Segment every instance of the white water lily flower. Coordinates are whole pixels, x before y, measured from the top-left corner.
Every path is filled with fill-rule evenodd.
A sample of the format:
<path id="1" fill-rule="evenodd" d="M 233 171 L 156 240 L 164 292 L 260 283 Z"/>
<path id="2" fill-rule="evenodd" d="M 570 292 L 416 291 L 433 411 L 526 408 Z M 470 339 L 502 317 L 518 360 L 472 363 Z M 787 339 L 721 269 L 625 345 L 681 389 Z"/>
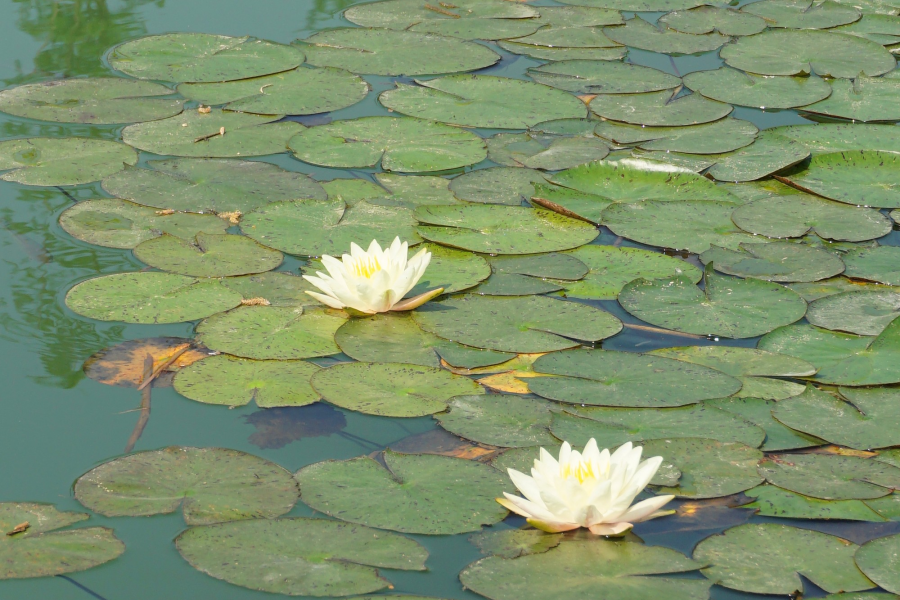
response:
<path id="1" fill-rule="evenodd" d="M 389 248 L 382 250 L 377 241 L 373 240 L 366 251 L 352 242 L 349 254 L 344 254 L 341 261 L 329 255 L 323 255 L 321 260 L 328 274 L 317 272 L 315 276 L 303 275 L 305 279 L 318 288 L 322 293 L 307 291 L 310 296 L 330 307 L 370 314 L 392 311 L 412 310 L 443 292 L 442 287 L 405 300 L 402 299 L 416 284 L 424 273 L 430 261 L 431 253 L 424 249 L 408 260 L 408 244 L 396 237 Z"/>
<path id="2" fill-rule="evenodd" d="M 632 501 L 648 484 L 657 471 L 662 461 L 662 457 L 653 457 L 641 462 L 642 447 L 633 448 L 630 442 L 621 446 L 611 456 L 608 449 L 599 451 L 596 441 L 592 438 L 581 453 L 573 450 L 568 442 L 563 443 L 558 461 L 548 452 L 541 447 L 539 460 L 535 460 L 531 477 L 513 469 L 508 469 L 510 478 L 525 498 L 506 493 L 496 501 L 511 511 L 527 518 L 529 524 L 546 532 L 557 533 L 585 527 L 597 535 L 614 536 L 623 535 L 636 523 L 673 513 L 658 510 L 675 497 L 671 495 L 657 496 L 632 505 Z"/>

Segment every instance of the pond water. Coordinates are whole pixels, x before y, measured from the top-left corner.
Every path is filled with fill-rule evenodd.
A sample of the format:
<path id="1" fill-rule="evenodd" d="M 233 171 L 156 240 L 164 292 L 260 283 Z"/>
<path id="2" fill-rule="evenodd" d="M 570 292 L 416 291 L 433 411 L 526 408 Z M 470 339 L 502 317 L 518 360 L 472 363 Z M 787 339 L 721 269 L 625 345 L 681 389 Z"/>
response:
<path id="1" fill-rule="evenodd" d="M 59 226 L 58 217 L 75 202 L 110 196 L 96 182 L 69 187 L 40 187 L 0 181 L 0 381 L 4 382 L 0 402 L 0 502 L 41 502 L 72 512 L 86 510 L 74 497 L 73 484 L 84 472 L 121 455 L 137 421 L 141 393 L 133 388 L 104 385 L 85 376 L 81 365 L 94 353 L 124 341 L 163 336 L 193 337 L 196 321 L 161 325 L 127 324 L 81 317 L 65 305 L 65 295 L 75 284 L 94 277 L 146 268 L 129 249 L 107 248 L 76 240 Z M 63 77 L 109 75 L 106 51 L 118 44 L 142 36 L 177 31 L 253 36 L 286 44 L 322 30 L 349 25 L 341 15 L 353 0 L 195 0 L 188 2 L 157 0 L 0 0 L 0 80 L 5 88 Z M 264 458 L 292 471 L 328 459 L 344 460 L 392 446 L 407 438 L 441 429 L 430 416 L 403 419 L 374 416 L 321 404 L 300 408 L 259 409 L 253 404 L 231 409 L 186 400 L 168 386 L 152 390 L 152 415 L 135 447 L 137 451 L 176 446 L 231 448 Z M 144 518 L 108 517 L 92 513 L 87 525 L 111 527 L 128 550 L 110 563 L 65 576 L 0 581 L 0 598 L 69 600 L 102 599 L 212 598 L 228 600 L 274 597 L 213 578 L 191 567 L 179 554 L 172 540 L 186 528 L 181 512 Z M 662 545 L 689 555 L 699 540 L 745 522 L 775 522 L 834 534 L 858 543 L 900 532 L 900 523 L 780 519 L 757 516 L 715 501 L 675 500 L 678 515 L 637 525 L 633 533 L 648 545 Z M 483 597 L 462 588 L 458 573 L 483 556 L 465 534 L 448 536 L 409 535 L 429 551 L 427 572 L 384 570 L 397 593 L 461 600 Z M 652 327 L 627 329 L 601 344 L 607 350 L 642 352 L 673 346 L 700 345 L 755 347 L 760 336 L 737 339 L 684 335 Z M 123 125 L 59 124 L 0 114 L 0 139 L 77 136 L 120 141 Z M 631 47 L 625 61 L 681 76 L 723 66 L 717 52 L 672 57 Z M 358 117 L 392 115 L 376 99 L 380 92 L 394 88 L 397 77 L 364 75 L 372 90 L 363 102 L 327 114 L 293 118 L 309 126 Z M 284 153 L 257 158 L 320 180 L 361 177 L 371 180 L 372 169 L 344 169 L 315 166 Z M 814 123 L 794 110 L 768 111 L 737 106 L 732 115 L 761 129 Z M 478 73 L 526 80 L 526 70 L 546 63 L 491 46 L 503 59 Z M 627 324 L 647 325 L 624 310 L 615 300 L 582 300 L 611 313 Z M 621 237 L 604 227 L 593 244 L 655 249 Z M 710 596 L 719 600 L 760 596 L 713 585 Z M 299 501 L 287 516 L 321 516 Z M 521 528 L 525 520 L 512 515 L 492 529 Z M 297 272 L 303 262 L 290 256 L 277 270 Z M 806 596 L 819 598 L 827 593 L 806 580 Z M 897 245 L 894 231 L 878 240 L 883 247 Z M 702 268 L 698 255 L 675 253 Z M 143 151 L 138 166 L 158 157 Z M 474 129 L 485 138 L 502 130 Z M 666 13 L 641 13 L 651 22 Z M 539 0 L 534 6 L 559 6 L 554 2 Z M 487 159 L 473 168 L 496 166 Z M 696 570 L 680 577 L 703 578 Z M 328 366 L 336 361 L 322 358 L 318 364 Z"/>

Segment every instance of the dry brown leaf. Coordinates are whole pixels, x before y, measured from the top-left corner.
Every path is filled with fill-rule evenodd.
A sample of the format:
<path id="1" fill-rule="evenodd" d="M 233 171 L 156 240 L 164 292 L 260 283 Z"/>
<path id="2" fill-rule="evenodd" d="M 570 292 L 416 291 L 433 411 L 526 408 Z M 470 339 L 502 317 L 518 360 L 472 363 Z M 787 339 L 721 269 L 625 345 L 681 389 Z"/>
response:
<path id="1" fill-rule="evenodd" d="M 510 372 L 501 373 L 482 378 L 478 380 L 480 384 L 492 390 L 509 393 L 520 394 L 530 394 L 527 382 L 521 380 L 525 378 L 544 377 L 549 376 L 543 374 L 524 372 L 508 371 Z"/>
<path id="2" fill-rule="evenodd" d="M 583 102 L 587 105 L 598 95 L 596 94 L 585 94 L 583 95 L 578 95 L 577 97 Z"/>
<path id="3" fill-rule="evenodd" d="M 160 210 L 157 210 L 156 213 L 157 216 L 165 216 L 174 214 L 176 212 L 172 209 L 164 209 Z"/>
<path id="4" fill-rule="evenodd" d="M 499 451 L 497 447 L 473 443 L 462 439 L 442 429 L 436 429 L 419 434 L 416 434 L 403 439 L 391 445 L 390 449 L 397 452 L 413 454 L 434 454 L 484 462 L 495 456 Z"/>
<path id="5" fill-rule="evenodd" d="M 154 358 L 154 372 L 171 359 L 175 355 L 182 352 L 165 370 L 176 371 L 208 356 L 212 353 L 205 347 L 194 345 L 194 341 L 186 338 L 172 337 L 160 337 L 127 341 L 96 353 L 85 361 L 83 368 L 87 376 L 101 383 L 125 387 L 137 387 L 142 383 L 145 357 L 149 354 Z M 153 384 L 158 387 L 172 381 L 168 378 L 161 378 Z"/>
<path id="6" fill-rule="evenodd" d="M 242 299 L 241 304 L 247 306 L 268 306 L 272 304 L 266 299 L 262 297 L 253 297 L 255 298 Z"/>
<path id="7" fill-rule="evenodd" d="M 235 225 L 239 224 L 242 212 L 238 210 L 233 211 L 217 213 L 219 217 L 229 222 L 230 224 Z"/>
<path id="8" fill-rule="evenodd" d="M 533 364 L 539 357 L 546 353 L 534 353 L 532 354 L 520 354 L 513 358 L 505 362 L 495 365 L 471 369 L 455 367 L 451 365 L 442 359 L 441 363 L 444 368 L 455 374 L 470 376 L 500 373 L 511 371 L 530 372 Z"/>
<path id="9" fill-rule="evenodd" d="M 25 532 L 30 526 L 30 523 L 26 521 L 21 523 L 17 525 L 10 531 L 5 534 L 8 536 L 12 536 L 16 534 Z"/>

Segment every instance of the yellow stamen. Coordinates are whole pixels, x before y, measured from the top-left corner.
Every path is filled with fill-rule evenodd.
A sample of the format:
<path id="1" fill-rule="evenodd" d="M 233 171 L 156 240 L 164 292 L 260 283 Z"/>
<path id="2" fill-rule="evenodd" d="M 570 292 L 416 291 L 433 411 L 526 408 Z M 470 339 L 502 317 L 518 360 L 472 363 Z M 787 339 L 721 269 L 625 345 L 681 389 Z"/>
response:
<path id="1" fill-rule="evenodd" d="M 372 277 L 373 274 L 382 270 L 381 266 L 378 261 L 377 257 L 367 257 L 368 260 L 364 259 L 356 262 L 354 265 L 354 269 L 357 275 L 368 279 Z"/>
<path id="2" fill-rule="evenodd" d="M 583 461 L 580 461 L 574 470 L 570 464 L 563 465 L 561 469 L 561 478 L 566 479 L 573 477 L 578 479 L 580 483 L 584 483 L 586 479 L 595 477 L 591 466 Z"/>

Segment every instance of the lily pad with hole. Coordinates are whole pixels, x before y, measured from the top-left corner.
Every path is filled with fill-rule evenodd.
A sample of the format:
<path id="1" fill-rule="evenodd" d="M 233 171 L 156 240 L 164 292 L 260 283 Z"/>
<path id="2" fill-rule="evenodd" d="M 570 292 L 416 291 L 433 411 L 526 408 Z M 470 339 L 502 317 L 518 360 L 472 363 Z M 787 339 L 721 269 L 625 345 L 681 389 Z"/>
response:
<path id="1" fill-rule="evenodd" d="M 731 105 L 706 99 L 701 94 L 691 94 L 675 97 L 670 89 L 658 92 L 650 92 L 642 94 L 609 94 L 599 95 L 591 101 L 590 108 L 597 116 L 616 121 L 647 126 L 685 126 L 713 122 L 726 116 L 734 110 Z"/>
<path id="2" fill-rule="evenodd" d="M 865 290 L 844 292 L 816 300 L 809 305 L 807 319 L 812 325 L 826 329 L 864 335 L 879 335 L 888 324 L 900 315 L 900 293 L 891 289 L 882 290 Z"/>
<path id="3" fill-rule="evenodd" d="M 859 571 L 852 558 L 858 546 L 846 540 L 819 532 L 771 523 L 754 524 L 737 526 L 702 541 L 694 550 L 694 559 L 711 565 L 700 571 L 709 579 L 724 587 L 752 593 L 785 595 L 803 591 L 804 585 L 801 575 L 828 592 L 866 590 L 875 586 Z"/>
<path id="4" fill-rule="evenodd" d="M 108 193 L 143 205 L 164 209 L 197 212 L 247 212 L 274 201 L 307 198 L 325 200 L 326 193 L 319 184 L 304 174 L 284 170 L 273 164 L 260 161 L 179 158 L 166 160 L 148 161 L 149 169 L 128 169 L 104 179 L 103 187 Z"/>
<path id="5" fill-rule="evenodd" d="M 227 110 L 266 115 L 278 114 L 305 115 L 328 112 L 343 109 L 360 101 L 368 94 L 369 86 L 362 78 L 347 71 L 331 67 L 317 68 L 300 68 L 262 77 L 219 83 L 186 83 L 178 86 L 177 91 L 187 98 L 208 105 L 224 105 Z"/>
<path id="6" fill-rule="evenodd" d="M 118 199 L 104 198 L 79 202 L 62 213 L 59 220 L 60 226 L 68 233 L 77 239 L 96 245 L 115 248 L 133 248 L 143 242 L 166 234 L 183 239 L 192 239 L 198 234 L 224 234 L 229 225 L 226 221 L 213 215 L 202 215 L 187 213 L 160 214 L 154 209 Z"/>
<path id="7" fill-rule="evenodd" d="M 546 183 L 546 176 L 532 169 L 512 167 L 493 167 L 491 168 L 474 170 L 455 177 L 450 183 L 450 189 L 456 197 L 467 202 L 474 202 L 484 204 L 502 204 L 512 206 L 522 206 L 524 201 L 533 195 L 535 185 Z M 423 211 L 431 210 L 426 206 Z"/>
<path id="8" fill-rule="evenodd" d="M 834 276 L 844 271 L 844 264 L 839 257 L 825 250 L 804 245 L 787 242 L 744 243 L 734 250 L 713 246 L 699 256 L 703 264 L 714 264 L 717 271 L 741 277 L 780 282 L 805 282 L 816 281 Z"/>
<path id="9" fill-rule="evenodd" d="M 566 352 L 553 353 L 540 357 L 534 364 L 534 371 L 556 377 L 538 377 L 527 380 L 530 391 L 548 399 L 573 404 L 601 406 L 644 408 L 679 407 L 708 399 L 729 396 L 739 390 L 741 384 L 737 379 L 709 367 L 644 354 L 588 349 L 577 349 Z"/>
<path id="10" fill-rule="evenodd" d="M 798 164 L 809 157 L 809 152 L 801 143 L 776 135 L 769 130 L 761 133 L 752 144 L 744 147 L 731 154 L 719 157 L 714 165 L 709 169 L 708 174 L 718 181 L 738 183 L 758 180 Z"/>
<path id="11" fill-rule="evenodd" d="M 148 272 L 132 272 L 101 276 L 79 283 L 67 293 L 65 301 L 67 306 L 79 315 L 98 320 L 153 324 L 176 323 L 201 319 L 238 306 L 242 297 L 216 280 L 202 280 L 170 273 Z"/>
<path id="12" fill-rule="evenodd" d="M 356 362 L 339 364 L 317 372 L 311 380 L 313 387 L 326 401 L 339 407 L 367 414 L 392 417 L 418 417 L 445 410 L 451 398 L 457 396 L 484 393 L 483 389 L 474 381 L 438 368 L 409 364 L 383 362 L 379 363 Z"/>
<path id="13" fill-rule="evenodd" d="M 244 300 L 250 300 L 262 298 L 272 306 L 279 307 L 316 306 L 321 308 L 322 304 L 304 292 L 308 291 L 315 291 L 315 287 L 304 279 L 288 272 L 268 272 L 264 273 L 222 279 L 222 284 L 240 294 Z"/>
<path id="14" fill-rule="evenodd" d="M 852 78 L 863 72 L 872 77 L 883 74 L 893 69 L 896 64 L 894 57 L 878 43 L 851 35 L 814 30 L 773 29 L 752 36 L 742 37 L 720 51 L 721 58 L 731 67 L 762 75 L 795 75 L 813 72 L 822 77 Z"/>
<path id="15" fill-rule="evenodd" d="M 333 339 L 334 334 L 346 319 L 340 312 L 310 308 L 305 310 L 299 307 L 245 306 L 233 311 L 215 315 L 199 324 L 196 331 L 201 342 L 211 349 L 241 357 L 260 360 L 288 360 L 326 356 L 340 352 Z"/>
<path id="16" fill-rule="evenodd" d="M 639 17 L 635 17 L 626 21 L 624 26 L 608 27 L 603 30 L 609 38 L 623 45 L 653 52 L 668 54 L 695 54 L 714 51 L 730 40 L 730 38 L 715 31 L 709 33 L 699 34 L 682 33 L 663 24 L 658 27 Z"/>
<path id="17" fill-rule="evenodd" d="M 854 22 L 860 19 L 860 11 L 851 6 L 843 5 L 837 2 L 822 2 L 815 5 L 812 0 L 764 0 L 742 7 L 742 12 L 755 15 L 766 20 L 768 26 L 774 28 L 807 29 L 827 29 Z"/>
<path id="18" fill-rule="evenodd" d="M 771 485 L 764 485 L 745 492 L 747 496 L 755 499 L 752 503 L 743 505 L 742 508 L 755 509 L 760 516 L 796 519 L 819 519 L 879 522 L 883 522 L 888 520 L 861 500 L 823 500 L 802 495 Z"/>
<path id="19" fill-rule="evenodd" d="M 646 127 L 604 120 L 596 125 L 595 134 L 622 146 L 635 146 L 650 151 L 681 152 L 695 154 L 717 154 L 732 151 L 753 143 L 759 130 L 754 125 L 746 121 L 732 118 L 725 118 L 714 122 L 697 125 L 669 127 Z"/>
<path id="20" fill-rule="evenodd" d="M 613 202 L 602 196 L 555 185 L 535 184 L 534 193 L 530 199 L 533 204 L 572 218 L 580 219 L 593 224 L 600 224 L 602 219 L 602 211 Z"/>
<path id="21" fill-rule="evenodd" d="M 560 534 L 551 534 L 535 529 L 520 529 L 491 532 L 482 532 L 469 537 L 469 541 L 479 548 L 482 554 L 510 559 L 533 554 L 540 554 L 558 546 L 564 537 Z"/>
<path id="22" fill-rule="evenodd" d="M 897 174 L 900 170 L 900 158 L 897 154 L 875 151 L 845 151 L 826 154 L 819 154 L 812 157 L 806 169 L 797 172 L 784 175 L 781 180 L 799 189 L 841 202 L 858 206 L 871 206 L 881 208 L 900 208 L 900 196 L 894 188 L 900 189 Z"/>
<path id="23" fill-rule="evenodd" d="M 900 486 L 900 469 L 884 463 L 865 458 L 850 456 L 815 454 L 792 454 L 788 455 L 771 455 L 761 461 L 758 468 L 760 475 L 773 485 L 808 496 L 829 500 L 871 499 L 884 497 Z"/>
<path id="24" fill-rule="evenodd" d="M 894 101 L 900 91 L 900 81 L 887 79 L 880 77 L 867 77 L 861 74 L 852 80 L 835 80 L 831 82 L 832 94 L 826 99 L 802 108 L 803 111 L 835 118 L 840 118 L 863 122 L 894 121 L 900 120 L 900 113 Z"/>
<path id="25" fill-rule="evenodd" d="M 677 10 L 663 16 L 658 20 L 670 28 L 684 33 L 695 34 L 705 34 L 716 32 L 728 36 L 740 36 L 751 35 L 763 31 L 767 26 L 766 21 L 757 16 L 718 6 L 699 6 L 688 10 Z"/>
<path id="26" fill-rule="evenodd" d="M 324 519 L 298 518 L 255 519 L 190 528 L 175 539 L 176 548 L 191 566 L 211 576 L 245 588 L 295 596 L 341 596 L 373 592 L 394 586 L 379 574 L 378 568 L 410 571 L 424 571 L 428 551 L 415 541 L 396 534 Z"/>
<path id="27" fill-rule="evenodd" d="M 32 503 L 0 502 L 0 530 L 5 534 L 0 541 L 0 558 L 3 566 L 0 570 L 0 580 L 57 576 L 86 570 L 115 559 L 125 551 L 125 545 L 106 527 L 77 528 L 64 531 L 56 531 L 89 518 L 87 514 L 59 511 L 51 505 Z"/>
<path id="28" fill-rule="evenodd" d="M 762 109 L 784 109 L 812 104 L 829 97 L 833 91 L 826 81 L 817 77 L 764 77 L 726 67 L 714 70 L 693 72 L 685 76 L 684 82 L 687 87 L 713 100 Z"/>
<path id="29" fill-rule="evenodd" d="M 305 467 L 296 473 L 304 502 L 313 509 L 349 522 L 402 532 L 432 535 L 448 535 L 480 530 L 483 525 L 492 525 L 502 520 L 508 512 L 494 500 L 510 487 L 507 476 L 488 465 L 463 459 L 428 454 L 401 454 L 388 450 L 383 453 L 384 465 L 370 457 L 360 457 L 344 461 L 327 460 Z"/>
<path id="30" fill-rule="evenodd" d="M 109 63 L 112 68 L 139 79 L 179 82 L 218 82 L 242 79 L 289 70 L 304 62 L 304 54 L 294 47 L 248 37 L 234 37 L 201 33 L 170 33 L 149 36 L 129 41 L 113 48 L 109 56 Z"/>
<path id="31" fill-rule="evenodd" d="M 900 285 L 900 249 L 894 246 L 881 246 L 873 248 L 860 248 L 849 251 L 843 257 L 847 268 L 845 272 L 848 277 L 867 280 L 890 285 Z"/>
<path id="32" fill-rule="evenodd" d="M 155 154 L 204 158 L 248 157 L 282 153 L 287 150 L 288 141 L 305 127 L 293 121 L 279 121 L 283 115 L 257 115 L 213 109 L 205 114 L 193 110 L 166 119 L 127 126 L 122 133 L 123 141 L 134 148 Z"/>
<path id="33" fill-rule="evenodd" d="M 695 405 L 674 408 L 574 408 L 554 415 L 550 430 L 556 437 L 577 445 L 583 445 L 594 437 L 600 447 L 614 447 L 630 441 L 638 444 L 651 439 L 702 438 L 726 442 L 738 442 L 754 447 L 761 445 L 767 434 L 763 429 L 735 414 L 711 406 Z"/>
<path id="34" fill-rule="evenodd" d="M 225 277 L 259 273 L 269 271 L 277 267 L 283 261 L 283 255 L 278 251 L 262 246 L 249 238 L 240 235 L 199 233 L 194 240 L 187 240 L 171 235 L 163 235 L 143 242 L 134 249 L 135 257 L 151 266 L 161 270 L 196 277 Z"/>
<path id="35" fill-rule="evenodd" d="M 878 238 L 890 232 L 892 223 L 877 210 L 857 208 L 805 194 L 796 194 L 788 196 L 773 196 L 753 201 L 738 208 L 732 214 L 732 221 L 746 231 L 774 238 L 797 238 L 811 232 L 827 239 L 842 241 L 858 242 Z"/>
<path id="36" fill-rule="evenodd" d="M 90 510 L 105 516 L 146 516 L 172 513 L 180 509 L 188 526 L 255 518 L 272 518 L 289 512 L 299 498 L 296 483 L 289 472 L 276 464 L 244 452 L 219 448 L 197 448 L 172 446 L 161 450 L 139 452 L 106 462 L 79 477 L 74 486 L 75 498 Z"/>
<path id="37" fill-rule="evenodd" d="M 599 94 L 642 93 L 673 89 L 681 84 L 680 78 L 649 67 L 632 64 L 607 61 L 593 61 L 574 60 L 552 63 L 528 69 L 527 75 L 537 82 L 571 92 Z"/>
<path id="38" fill-rule="evenodd" d="M 351 22 L 362 27 L 381 27 L 398 30 L 405 30 L 415 25 L 430 21 L 438 21 L 463 22 L 471 20 L 522 19 L 532 19 L 538 16 L 538 12 L 530 6 L 521 4 L 508 4 L 503 0 L 460 0 L 447 8 L 439 4 L 435 6 L 415 0 L 385 0 L 383 1 L 352 6 L 343 13 L 345 18 Z"/>
<path id="39" fill-rule="evenodd" d="M 854 557 L 857 565 L 865 575 L 881 588 L 894 593 L 900 593 L 900 577 L 898 577 L 898 556 L 900 556 L 900 535 L 893 535 L 872 540 L 862 545 L 857 551 Z"/>
<path id="40" fill-rule="evenodd" d="M 514 54 L 525 55 L 537 60 L 558 62 L 570 60 L 615 61 L 622 59 L 626 53 L 626 48 L 609 40 L 610 47 L 561 47 L 522 43 L 518 43 L 514 40 L 502 40 L 497 43 L 500 48 Z"/>
<path id="41" fill-rule="evenodd" d="M 57 138 L 25 138 L 0 141 L 0 172 L 4 172 L 0 179 L 31 186 L 70 186 L 93 182 L 118 172 L 137 162 L 137 153 L 131 148 L 122 143 L 104 140 L 72 137 Z"/>
<path id="42" fill-rule="evenodd" d="M 305 39 L 293 42 L 306 54 L 308 62 L 314 66 L 342 68 L 354 73 L 390 76 L 404 75 L 410 76 L 451 73 L 476 70 L 492 65 L 500 60 L 500 56 L 485 46 L 472 42 L 445 36 L 377 28 L 368 29 L 352 28 L 338 28 L 319 32 Z"/>
<path id="43" fill-rule="evenodd" d="M 789 427 L 838 445 L 863 450 L 882 448 L 900 445 L 900 437 L 898 433 L 900 422 L 900 394 L 897 389 L 886 387 L 862 388 L 841 388 L 841 394 L 846 400 L 809 387 L 804 394 L 779 403 L 773 411 L 773 416 Z"/>
<path id="44" fill-rule="evenodd" d="M 713 440 L 697 438 L 678 438 L 670 439 L 648 440 L 642 443 L 644 456 L 663 456 L 666 462 L 671 462 L 681 473 L 677 485 L 657 487 L 654 491 L 660 494 L 672 494 L 678 497 L 699 499 L 724 497 L 752 488 L 763 482 L 756 469 L 757 462 L 764 457 L 761 451 L 737 442 L 720 442 Z"/>
<path id="45" fill-rule="evenodd" d="M 784 126 L 771 129 L 775 134 L 795 140 L 799 142 L 815 154 L 838 152 L 849 150 L 879 150 L 885 152 L 900 153 L 900 132 L 893 125 L 827 123 L 823 124 Z"/>
<path id="46" fill-rule="evenodd" d="M 540 445 L 551 446 L 558 443 L 549 430 L 554 408 L 552 403 L 539 399 L 502 394 L 488 394 L 476 396 L 459 396 L 452 399 L 448 406 L 448 412 L 434 415 L 441 427 L 460 437 L 479 443 L 502 447 L 527 447 Z"/>
<path id="47" fill-rule="evenodd" d="M 445 77 L 427 80 L 416 80 L 417 86 L 398 84 L 396 89 L 385 91 L 379 95 L 379 102 L 390 110 L 411 116 L 459 126 L 498 129 L 523 129 L 544 121 L 566 118 L 583 118 L 587 112 L 583 102 L 564 91 L 528 81 L 485 75 L 453 75 Z"/>
<path id="48" fill-rule="evenodd" d="M 572 600 L 588 597 L 600 600 L 664 597 L 673 600 L 701 600 L 708 597 L 710 582 L 702 580 L 679 577 L 665 577 L 661 575 L 694 571 L 704 565 L 668 548 L 645 546 L 634 542 L 603 540 L 568 540 L 552 550 L 511 559 L 493 556 L 482 559 L 466 567 L 460 574 L 460 580 L 466 588 L 494 600 L 540 600 L 551 597 L 560 600 Z"/>
<path id="49" fill-rule="evenodd" d="M 316 402 L 320 397 L 311 387 L 309 379 L 320 368 L 310 362 L 285 360 L 263 361 L 251 360 L 225 355 L 217 355 L 201 360 L 179 371 L 174 382 L 175 390 L 180 394 L 198 402 L 234 407 L 243 406 L 253 401 L 260 407 L 303 406 Z"/>
<path id="50" fill-rule="evenodd" d="M 582 341 L 595 342 L 616 334 L 622 329 L 621 321 L 608 313 L 586 305 L 561 301 L 539 296 L 501 297 L 467 295 L 438 302 L 430 302 L 415 311 L 413 317 L 419 327 L 440 337 L 470 346 L 506 352 L 527 353 L 549 352 L 578 346 Z"/>
<path id="51" fill-rule="evenodd" d="M 56 122 L 100 125 L 151 121 L 179 114 L 182 110 L 184 101 L 180 99 L 159 97 L 174 94 L 171 89 L 159 84 L 114 77 L 73 78 L 23 85 L 0 92 L 0 111 L 20 117 Z"/>
<path id="52" fill-rule="evenodd" d="M 477 163 L 487 157 L 483 140 L 473 133 L 443 124 L 414 118 L 364 117 L 310 128 L 291 139 L 290 146 L 297 158 L 309 163 L 323 166 L 343 168 L 360 168 L 381 166 L 385 171 L 412 172 L 428 172 L 449 170 Z"/>
<path id="53" fill-rule="evenodd" d="M 824 445 L 824 441 L 818 438 L 795 431 L 776 420 L 772 415 L 772 411 L 782 403 L 778 401 L 783 399 L 767 399 L 755 397 L 734 397 L 704 401 L 704 405 L 712 406 L 739 416 L 763 429 L 766 434 L 765 440 L 759 448 L 767 452 L 798 449 Z"/>
<path id="54" fill-rule="evenodd" d="M 425 206 L 417 208 L 413 216 L 421 223 L 416 231 L 422 238 L 444 245 L 476 252 L 495 254 L 530 254 L 566 250 L 587 244 L 598 236 L 599 232 L 593 225 L 546 210 L 533 208 L 489 205 L 483 206 L 472 205 L 468 206 Z"/>
<path id="55" fill-rule="evenodd" d="M 348 208 L 340 197 L 329 201 L 305 200 L 275 202 L 262 207 L 247 215 L 241 220 L 241 232 L 262 244 L 293 255 L 320 256 L 324 254 L 340 256 L 349 251 L 351 242 L 367 246 L 374 238 L 383 247 L 387 248 L 395 237 L 413 244 L 420 240 L 415 233 L 413 215 L 405 208 L 384 207 L 362 202 Z"/>

